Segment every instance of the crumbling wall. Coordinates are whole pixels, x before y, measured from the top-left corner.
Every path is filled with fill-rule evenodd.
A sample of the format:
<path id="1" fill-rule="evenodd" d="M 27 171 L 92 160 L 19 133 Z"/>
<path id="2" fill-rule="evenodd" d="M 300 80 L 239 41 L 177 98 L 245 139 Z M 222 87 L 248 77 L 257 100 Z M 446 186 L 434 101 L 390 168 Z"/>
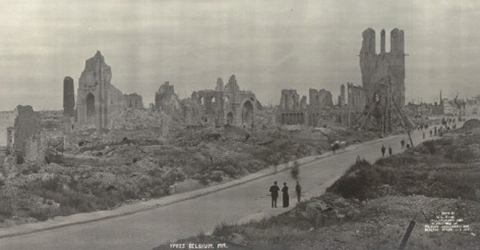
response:
<path id="1" fill-rule="evenodd" d="M 366 92 L 367 106 L 379 100 L 377 99 L 385 99 L 387 94 L 385 90 L 388 86 L 391 90 L 393 101 L 402 108 L 405 104 L 405 86 L 404 82 L 405 76 L 405 64 L 404 41 L 404 31 L 396 28 L 390 32 L 391 49 L 390 53 L 385 51 L 385 30 L 381 31 L 381 51 L 377 55 L 375 48 L 375 31 L 370 28 L 362 33 L 363 40 L 360 52 L 360 65 L 362 76 L 362 84 Z"/>
<path id="2" fill-rule="evenodd" d="M 280 108 L 283 110 L 298 110 L 300 106 L 299 103 L 299 96 L 296 90 L 288 89 L 283 89 L 281 92 Z"/>
<path id="3" fill-rule="evenodd" d="M 26 138 L 25 145 L 25 151 L 24 155 L 27 162 L 31 162 L 42 163 L 45 161 L 46 150 L 47 148 L 46 142 L 44 139 L 44 135 L 40 132 L 39 132 L 32 134 L 30 137 Z"/>
<path id="4" fill-rule="evenodd" d="M 191 98 L 189 98 L 182 100 L 180 104 L 181 106 L 181 112 L 183 120 L 186 126 L 197 126 L 202 124 L 201 118 L 203 117 L 203 110 L 199 103 L 198 102 L 198 97 L 197 97 L 195 92 L 194 91 Z"/>
<path id="5" fill-rule="evenodd" d="M 313 89 L 309 90 L 310 109 L 320 109 L 333 107 L 333 98 L 331 92 L 324 89 L 317 90 Z"/>
<path id="6" fill-rule="evenodd" d="M 15 118 L 14 129 L 14 148 L 17 153 L 18 154 L 24 157 L 28 154 L 27 141 L 41 132 L 41 120 L 39 116 L 33 109 L 31 106 L 23 106 L 19 105 L 16 109 L 17 117 Z"/>
<path id="7" fill-rule="evenodd" d="M 84 71 L 83 71 L 79 80 L 79 85 L 77 93 L 77 117 L 78 127 L 83 127 L 93 125 L 98 129 L 106 128 L 110 121 L 109 117 L 112 116 L 118 115 L 125 106 L 125 103 L 123 93 L 111 84 L 112 74 L 111 68 L 107 65 L 103 56 L 99 50 L 94 56 L 86 61 Z"/>
<path id="8" fill-rule="evenodd" d="M 6 147 L 8 144 L 8 128 L 13 127 L 14 125 L 15 120 L 16 116 L 16 112 L 14 111 L 1 111 L 0 114 L 0 147 Z"/>
<path id="9" fill-rule="evenodd" d="M 223 96 L 223 92 L 212 90 L 204 90 L 196 92 L 197 104 L 198 102 L 203 110 L 203 115 L 201 119 L 203 124 L 208 125 L 206 124 L 223 125 L 224 113 L 224 107 L 223 103 L 224 101 Z"/>
<path id="10" fill-rule="evenodd" d="M 347 83 L 348 101 L 347 106 L 348 104 L 349 111 L 356 112 L 363 112 L 365 109 L 366 103 L 366 99 L 365 90 L 360 86 L 356 86 L 352 83 Z"/>
<path id="11" fill-rule="evenodd" d="M 126 108 L 140 109 L 144 109 L 143 101 L 142 96 L 141 96 L 136 93 L 131 93 L 133 94 L 126 94 L 124 95 L 125 105 Z"/>
<path id="12" fill-rule="evenodd" d="M 174 90 L 174 86 L 169 84 L 169 82 L 168 81 L 161 85 L 155 95 L 155 107 L 158 111 L 162 111 L 166 113 L 167 114 L 171 115 L 176 112 L 180 109 L 180 101 L 178 96 L 175 92 Z"/>
<path id="13" fill-rule="evenodd" d="M 306 114 L 308 106 L 306 96 L 303 96 L 300 101 L 297 91 L 292 89 L 285 89 L 281 91 L 281 95 L 280 104 L 277 116 L 277 120 L 280 124 L 285 125 L 301 125 L 305 124 L 306 118 Z"/>
<path id="14" fill-rule="evenodd" d="M 76 116 L 75 107 L 74 82 L 72 78 L 68 76 L 66 76 L 63 81 L 63 92 L 64 90 L 63 99 L 63 112 L 65 116 Z"/>
<path id="15" fill-rule="evenodd" d="M 340 88 L 340 94 L 338 98 L 338 106 L 341 108 L 345 106 L 346 104 L 345 86 L 343 83 Z"/>
<path id="16" fill-rule="evenodd" d="M 302 96 L 302 98 L 300 102 L 300 109 L 302 110 L 306 110 L 308 107 L 307 98 L 306 96 Z"/>
<path id="17" fill-rule="evenodd" d="M 186 121 L 191 122 L 196 122 L 199 116 L 201 125 L 211 125 L 220 126 L 228 124 L 229 125 L 248 127 L 253 127 L 255 124 L 255 112 L 259 107 L 259 103 L 254 94 L 250 91 L 241 90 L 237 83 L 235 75 L 231 75 L 228 82 L 224 87 L 222 78 L 217 79 L 215 90 L 202 90 L 193 93 L 190 101 L 182 102 L 182 113 Z M 197 111 L 197 107 L 200 107 L 201 111 Z"/>

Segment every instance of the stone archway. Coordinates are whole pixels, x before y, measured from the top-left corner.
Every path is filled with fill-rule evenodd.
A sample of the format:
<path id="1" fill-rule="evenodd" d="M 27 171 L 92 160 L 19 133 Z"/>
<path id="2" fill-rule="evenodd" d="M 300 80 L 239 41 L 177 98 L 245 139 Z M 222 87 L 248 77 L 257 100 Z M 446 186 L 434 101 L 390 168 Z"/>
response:
<path id="1" fill-rule="evenodd" d="M 86 104 L 87 118 L 94 117 L 96 113 L 95 106 L 95 98 L 93 94 L 92 93 L 88 93 L 86 97 Z"/>
<path id="2" fill-rule="evenodd" d="M 229 125 L 233 125 L 234 120 L 234 116 L 232 112 L 229 112 L 227 115 L 227 124 Z"/>
<path id="3" fill-rule="evenodd" d="M 253 126 L 254 120 L 254 108 L 252 103 L 250 102 L 252 101 L 245 101 L 242 107 L 242 125 L 248 125 Z"/>

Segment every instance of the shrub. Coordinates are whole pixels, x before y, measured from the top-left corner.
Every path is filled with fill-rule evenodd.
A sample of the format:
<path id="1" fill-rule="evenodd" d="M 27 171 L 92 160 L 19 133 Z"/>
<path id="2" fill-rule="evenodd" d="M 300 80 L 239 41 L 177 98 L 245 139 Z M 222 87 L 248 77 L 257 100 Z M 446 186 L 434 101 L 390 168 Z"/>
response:
<path id="1" fill-rule="evenodd" d="M 345 198 L 356 198 L 360 200 L 364 200 L 372 197 L 369 195 L 369 191 L 378 184 L 377 183 L 380 178 L 376 172 L 372 170 L 372 166 L 365 160 L 360 160 L 350 167 L 344 175 L 331 186 L 326 191 L 339 194 Z"/>
<path id="2" fill-rule="evenodd" d="M 229 236 L 233 233 L 235 233 L 238 226 L 234 225 L 230 225 L 228 224 L 224 221 L 222 221 L 221 224 L 217 224 L 215 227 L 212 235 L 219 236 Z"/>
<path id="3" fill-rule="evenodd" d="M 7 217 L 7 218 L 12 216 L 14 211 L 13 212 L 12 201 L 8 198 L 4 197 L 0 197 L 0 216 L 3 217 Z"/>
<path id="4" fill-rule="evenodd" d="M 428 141 L 426 141 L 423 143 L 426 148 L 430 154 L 435 154 L 436 150 L 435 146 L 435 142 L 432 140 Z"/>
<path id="5" fill-rule="evenodd" d="M 469 148 L 465 149 L 457 150 L 454 159 L 455 161 L 461 163 L 466 163 L 471 162 L 475 160 L 475 155 Z"/>

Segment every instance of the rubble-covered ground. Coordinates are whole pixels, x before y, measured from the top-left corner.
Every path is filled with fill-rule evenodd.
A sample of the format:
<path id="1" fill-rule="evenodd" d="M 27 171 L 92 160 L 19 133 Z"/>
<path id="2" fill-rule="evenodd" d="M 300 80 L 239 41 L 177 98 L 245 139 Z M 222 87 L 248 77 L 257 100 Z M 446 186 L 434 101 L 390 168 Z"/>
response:
<path id="1" fill-rule="evenodd" d="M 0 228 L 22 223 L 40 221 L 56 216 L 116 208 L 124 204 L 191 190 L 235 179 L 271 166 L 291 161 L 303 157 L 320 154 L 330 149 L 330 144 L 336 140 L 348 140 L 351 144 L 375 138 L 376 134 L 361 134 L 343 129 L 332 129 L 291 131 L 275 126 L 268 111 L 263 112 L 262 126 L 254 130 L 234 127 L 213 128 L 200 126 L 187 128 L 164 114 L 142 110 L 125 110 L 117 117 L 113 117 L 113 123 L 102 133 L 98 133 L 93 129 L 86 127 L 74 133 L 71 138 L 71 145 L 63 145 L 64 138 L 61 112 L 41 112 L 44 141 L 47 154 L 44 163 L 18 162 L 14 154 L 7 154 L 0 159 Z"/>
<path id="2" fill-rule="evenodd" d="M 355 164 L 321 196 L 299 203 L 294 209 L 273 218 L 241 225 L 218 225 L 211 236 L 201 235 L 178 242 L 201 243 L 226 243 L 232 249 L 398 249 L 412 220 L 416 221 L 405 249 L 446 249 L 480 249 L 480 185 L 480 120 L 466 122 L 463 128 L 448 133 L 438 140 L 426 142 L 401 154 L 378 160 L 373 165 L 361 159 Z M 465 228 L 461 231 L 426 230 L 426 226 L 431 225 L 442 216 L 446 216 L 442 212 L 454 217 L 454 223 Z M 155 249 L 168 249 L 168 245 L 162 245 Z"/>

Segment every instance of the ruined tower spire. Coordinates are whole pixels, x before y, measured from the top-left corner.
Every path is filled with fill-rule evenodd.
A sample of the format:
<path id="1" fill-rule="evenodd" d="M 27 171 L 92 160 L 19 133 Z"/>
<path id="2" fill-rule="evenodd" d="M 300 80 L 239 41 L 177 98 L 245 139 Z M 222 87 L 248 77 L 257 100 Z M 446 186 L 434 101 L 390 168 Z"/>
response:
<path id="1" fill-rule="evenodd" d="M 386 42 L 385 35 L 385 31 L 386 30 L 382 29 L 381 34 L 381 46 L 380 50 L 381 49 L 380 53 L 383 54 L 386 52 L 385 49 L 385 40 Z"/>
<path id="2" fill-rule="evenodd" d="M 75 116 L 75 105 L 74 86 L 74 82 L 72 78 L 68 76 L 66 76 L 63 81 L 63 91 L 64 89 L 63 101 L 64 115 L 67 116 Z"/>

